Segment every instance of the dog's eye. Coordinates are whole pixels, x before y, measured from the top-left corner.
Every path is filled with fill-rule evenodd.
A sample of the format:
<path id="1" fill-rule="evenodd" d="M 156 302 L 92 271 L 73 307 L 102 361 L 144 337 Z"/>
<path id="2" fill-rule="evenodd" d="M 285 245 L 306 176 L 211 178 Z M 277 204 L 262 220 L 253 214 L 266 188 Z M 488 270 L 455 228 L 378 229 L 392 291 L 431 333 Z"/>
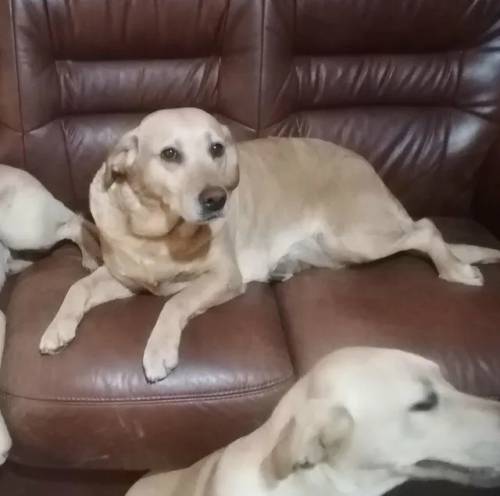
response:
<path id="1" fill-rule="evenodd" d="M 170 147 L 163 149 L 160 154 L 161 158 L 166 161 L 173 162 L 171 161 L 179 162 L 181 158 L 180 152 L 174 148 L 173 147 Z"/>
<path id="2" fill-rule="evenodd" d="M 431 392 L 424 400 L 414 404 L 410 409 L 413 412 L 422 412 L 429 411 L 437 407 L 438 403 L 438 397 L 435 392 Z"/>
<path id="3" fill-rule="evenodd" d="M 210 153 L 213 158 L 220 158 L 224 153 L 224 146 L 220 143 L 212 143 L 210 147 Z"/>

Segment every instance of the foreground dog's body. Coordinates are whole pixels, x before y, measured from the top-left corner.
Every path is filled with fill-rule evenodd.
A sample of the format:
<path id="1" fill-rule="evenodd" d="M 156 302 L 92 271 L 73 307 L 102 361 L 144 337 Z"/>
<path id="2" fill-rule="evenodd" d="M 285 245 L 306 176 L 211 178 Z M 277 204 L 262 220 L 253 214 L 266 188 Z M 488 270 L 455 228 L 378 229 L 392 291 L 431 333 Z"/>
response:
<path id="1" fill-rule="evenodd" d="M 395 350 L 352 348 L 338 351 L 325 358 L 284 396 L 269 419 L 261 428 L 186 469 L 167 473 L 149 473 L 131 488 L 127 496 L 362 496 L 379 496 L 409 479 L 443 479 L 465 484 L 484 486 L 500 485 L 500 405 L 496 402 L 477 398 L 458 392 L 443 379 L 436 365 L 420 357 Z"/>
<path id="2" fill-rule="evenodd" d="M 82 263 L 86 268 L 93 269 L 97 268 L 98 246 L 97 241 L 92 240 L 94 228 L 52 196 L 33 176 L 22 170 L 0 164 L 0 291 L 8 274 L 16 273 L 29 266 L 32 262 L 14 258 L 11 251 L 38 250 L 47 250 L 61 240 L 67 239 L 77 243 L 82 252 Z M 3 462 L 11 442 L 0 414 L 0 464 Z M 0 309 L 0 361 L 2 356 L 5 334 L 5 318 Z M 96 247 L 92 254 L 88 252 L 87 247 Z"/>
<path id="3" fill-rule="evenodd" d="M 441 278 L 466 284 L 482 285 L 482 273 L 470 263 L 499 261 L 500 251 L 470 246 L 445 244 L 439 232 L 429 220 L 413 221 L 366 161 L 355 153 L 327 142 L 310 139 L 262 139 L 234 145 L 227 129 L 209 115 L 196 108 L 155 112 L 122 138 L 94 179 L 90 192 L 91 210 L 100 232 L 106 266 L 72 287 L 41 342 L 42 353 L 53 353 L 74 338 L 78 323 L 87 310 L 106 301 L 131 295 L 134 291 L 145 288 L 156 294 L 167 296 L 175 294 L 164 306 L 146 347 L 143 363 L 149 381 L 162 380 L 177 364 L 180 333 L 190 318 L 242 292 L 247 282 L 268 280 L 273 277 L 286 278 L 308 266 L 335 267 L 378 259 L 403 250 L 417 250 L 431 257 Z"/>

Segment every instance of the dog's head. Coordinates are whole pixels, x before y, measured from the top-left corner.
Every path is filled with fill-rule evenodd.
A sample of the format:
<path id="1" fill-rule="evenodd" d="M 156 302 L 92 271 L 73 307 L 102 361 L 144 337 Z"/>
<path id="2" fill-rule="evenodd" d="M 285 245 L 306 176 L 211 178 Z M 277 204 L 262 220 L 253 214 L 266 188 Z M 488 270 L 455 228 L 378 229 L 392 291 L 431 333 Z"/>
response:
<path id="1" fill-rule="evenodd" d="M 352 348 L 335 352 L 317 365 L 304 380 L 306 396 L 283 429 L 276 444 L 265 462 L 273 477 L 279 480 L 319 465 L 337 475 L 337 480 L 342 480 L 342 474 L 352 474 L 351 480 L 387 483 L 390 487 L 409 479 L 443 479 L 461 483 L 481 486 L 500 485 L 500 404 L 490 400 L 476 398 L 459 392 L 444 379 L 437 365 L 421 357 L 395 350 Z"/>
<path id="2" fill-rule="evenodd" d="M 125 134 L 117 144 L 105 162 L 105 187 L 109 188 L 114 182 L 127 181 L 137 194 L 139 198 L 143 197 L 157 201 L 167 208 L 170 213 L 192 223 L 206 223 L 224 215 L 228 197 L 238 184 L 239 172 L 236 148 L 229 129 L 221 124 L 209 114 L 199 109 L 190 108 L 162 110 L 146 116 L 138 127 Z"/>

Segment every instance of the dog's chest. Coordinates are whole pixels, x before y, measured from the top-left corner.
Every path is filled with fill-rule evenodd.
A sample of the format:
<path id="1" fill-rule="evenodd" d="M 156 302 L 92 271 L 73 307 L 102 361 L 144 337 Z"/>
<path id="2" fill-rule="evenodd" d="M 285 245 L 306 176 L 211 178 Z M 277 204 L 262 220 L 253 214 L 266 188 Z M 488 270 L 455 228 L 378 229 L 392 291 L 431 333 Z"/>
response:
<path id="1" fill-rule="evenodd" d="M 163 294 L 168 285 L 183 282 L 187 282 L 199 276 L 203 269 L 199 264 L 178 263 L 172 260 L 168 248 L 156 242 L 138 241 L 134 240 L 130 243 L 110 243 L 104 239 L 103 246 L 103 254 L 106 265 L 112 274 L 124 284 L 134 290 L 145 289 L 154 294 Z"/>

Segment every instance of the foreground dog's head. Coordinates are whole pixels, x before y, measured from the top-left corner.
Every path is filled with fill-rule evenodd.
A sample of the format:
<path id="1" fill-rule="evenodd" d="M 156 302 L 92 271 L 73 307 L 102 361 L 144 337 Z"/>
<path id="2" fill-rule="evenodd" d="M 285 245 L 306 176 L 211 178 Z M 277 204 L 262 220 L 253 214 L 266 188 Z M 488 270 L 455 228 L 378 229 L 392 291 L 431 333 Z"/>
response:
<path id="1" fill-rule="evenodd" d="M 282 480 L 295 473 L 320 465 L 326 470 L 333 469 L 340 473 L 350 473 L 360 482 L 368 473 L 377 474 L 377 480 L 396 481 L 394 485 L 407 479 L 443 479 L 480 486 L 500 485 L 500 405 L 496 402 L 477 398 L 461 393 L 452 387 L 442 376 L 437 365 L 418 356 L 393 350 L 354 348 L 334 353 L 321 362 L 306 378 L 307 396 L 282 430 L 277 443 L 264 464 L 275 479 Z"/>
<path id="2" fill-rule="evenodd" d="M 106 160 L 105 169 L 105 185 L 108 189 L 113 183 L 126 181 L 134 190 L 141 201 L 159 202 L 173 218 L 178 217 L 187 222 L 196 223 L 205 223 L 222 216 L 229 196 L 238 183 L 239 177 L 236 148 L 228 128 L 222 125 L 207 112 L 193 108 L 162 110 L 149 115 L 134 129 L 123 136 Z"/>

